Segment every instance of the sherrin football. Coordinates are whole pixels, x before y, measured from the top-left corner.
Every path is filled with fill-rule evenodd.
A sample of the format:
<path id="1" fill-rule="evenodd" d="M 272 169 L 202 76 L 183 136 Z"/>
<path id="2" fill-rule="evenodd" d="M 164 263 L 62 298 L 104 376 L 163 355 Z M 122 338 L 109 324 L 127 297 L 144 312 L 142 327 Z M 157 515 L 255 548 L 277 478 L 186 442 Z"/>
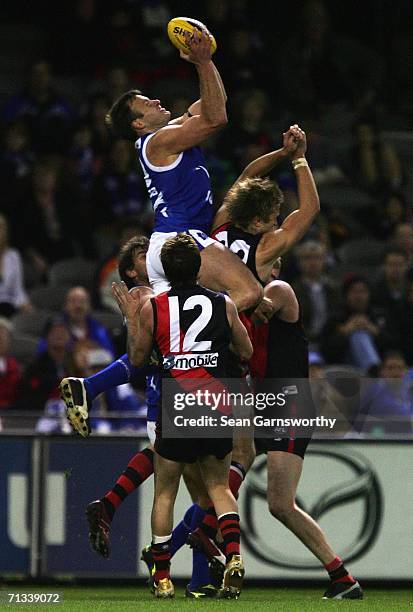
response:
<path id="1" fill-rule="evenodd" d="M 169 21 L 167 28 L 167 31 L 169 38 L 174 46 L 185 53 L 189 53 L 189 48 L 185 39 L 185 32 L 189 32 L 192 38 L 195 30 L 208 29 L 200 21 L 186 17 L 176 17 Z M 217 46 L 214 36 L 210 33 L 211 41 L 211 54 L 215 53 Z"/>

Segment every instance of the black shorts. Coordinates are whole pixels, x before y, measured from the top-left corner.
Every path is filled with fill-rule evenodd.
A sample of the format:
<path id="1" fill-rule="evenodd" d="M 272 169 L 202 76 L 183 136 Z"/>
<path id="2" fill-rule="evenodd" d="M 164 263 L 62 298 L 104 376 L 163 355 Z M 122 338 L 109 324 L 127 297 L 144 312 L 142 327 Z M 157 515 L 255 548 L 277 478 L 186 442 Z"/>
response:
<path id="1" fill-rule="evenodd" d="M 214 456 L 221 461 L 226 455 L 232 451 L 233 445 L 232 439 L 216 438 L 197 438 L 193 439 L 179 438 L 163 438 L 157 436 L 154 447 L 156 452 L 163 458 L 180 463 L 195 463 L 198 459 L 208 456 Z"/>
<path id="2" fill-rule="evenodd" d="M 275 438 L 256 438 L 255 441 L 256 455 L 265 454 L 272 451 L 281 451 L 297 455 L 304 459 L 305 453 L 308 445 L 312 438 L 283 438 L 279 439 Z"/>

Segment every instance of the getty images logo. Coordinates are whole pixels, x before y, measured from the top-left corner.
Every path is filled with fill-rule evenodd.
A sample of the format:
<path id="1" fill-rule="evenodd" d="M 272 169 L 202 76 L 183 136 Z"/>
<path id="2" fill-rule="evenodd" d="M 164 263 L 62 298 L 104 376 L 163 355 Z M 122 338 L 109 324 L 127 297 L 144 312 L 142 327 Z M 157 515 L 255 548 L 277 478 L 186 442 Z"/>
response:
<path id="1" fill-rule="evenodd" d="M 187 370 L 206 367 L 211 368 L 217 367 L 218 363 L 218 353 L 206 353 L 202 354 L 197 354 L 166 355 L 163 361 L 163 368 L 166 370 L 172 369 L 185 371 Z"/>
<path id="2" fill-rule="evenodd" d="M 309 481 L 314 474 L 313 490 L 318 495 L 311 504 L 305 504 L 303 499 L 297 496 L 297 504 L 317 521 L 334 510 L 344 512 L 351 517 L 351 521 L 344 522 L 336 534 L 335 543 L 338 555 L 348 562 L 362 557 L 373 545 L 378 535 L 381 522 L 383 505 L 381 489 L 374 468 L 364 456 L 348 449 L 342 450 L 320 449 L 308 449 L 306 456 L 307 470 L 305 476 L 308 491 Z M 310 557 L 304 548 L 299 546 L 293 550 L 302 551 L 294 554 L 290 546 L 282 546 L 276 537 L 269 541 L 268 534 L 268 525 L 274 532 L 275 520 L 265 508 L 266 516 L 264 522 L 260 504 L 266 504 L 267 490 L 266 457 L 264 456 L 255 463 L 248 476 L 242 512 L 244 518 L 243 541 L 257 559 L 273 566 L 294 570 L 320 570 L 320 564 L 315 557 Z M 319 477 L 320 473 L 324 474 L 321 486 Z M 331 475 L 330 487 L 327 484 Z"/>

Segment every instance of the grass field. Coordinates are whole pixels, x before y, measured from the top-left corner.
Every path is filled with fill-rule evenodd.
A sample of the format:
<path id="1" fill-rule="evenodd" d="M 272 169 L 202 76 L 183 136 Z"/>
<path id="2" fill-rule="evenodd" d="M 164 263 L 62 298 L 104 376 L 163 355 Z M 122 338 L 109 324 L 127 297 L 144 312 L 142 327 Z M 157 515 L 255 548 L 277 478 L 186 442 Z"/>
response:
<path id="1" fill-rule="evenodd" d="M 235 610 L 259 612 L 269 610 L 276 612 L 316 612 L 320 610 L 351 610 L 349 609 L 379 611 L 396 610 L 413 610 L 413 591 L 405 589 L 401 590 L 389 590 L 367 589 L 364 601 L 325 601 L 321 599 L 322 593 L 321 589 L 259 588 L 246 587 L 239 600 L 235 601 L 209 600 L 198 601 L 185 599 L 183 588 L 177 587 L 175 600 L 160 601 L 155 600 L 145 587 L 103 587 L 99 586 L 55 587 L 12 587 L 8 588 L 3 586 L 0 592 L 1 598 L 0 610 L 12 610 L 18 608 L 28 610 L 56 609 L 58 612 L 109 611 L 129 612 L 142 611 L 148 612 L 158 610 L 192 610 L 196 608 L 202 609 L 202 612 Z M 64 601 L 59 604 L 7 604 L 5 595 L 10 592 L 29 592 L 44 593 L 61 592 Z"/>

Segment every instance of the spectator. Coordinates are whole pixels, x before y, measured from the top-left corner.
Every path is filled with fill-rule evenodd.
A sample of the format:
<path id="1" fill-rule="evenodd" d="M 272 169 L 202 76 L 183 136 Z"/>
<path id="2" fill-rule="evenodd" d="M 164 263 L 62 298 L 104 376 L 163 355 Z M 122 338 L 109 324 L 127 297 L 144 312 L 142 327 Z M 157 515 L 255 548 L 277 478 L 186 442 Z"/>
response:
<path id="1" fill-rule="evenodd" d="M 3 118 L 6 123 L 18 120 L 24 121 L 29 131 L 30 139 L 36 154 L 62 154 L 67 150 L 71 119 L 71 114 L 67 102 L 54 91 L 52 83 L 52 73 L 50 64 L 43 60 L 37 60 L 31 65 L 26 89 L 8 101 L 4 110 Z"/>
<path id="2" fill-rule="evenodd" d="M 399 223 L 395 228 L 393 234 L 393 243 L 395 247 L 400 249 L 405 253 L 407 260 L 407 264 L 409 269 L 413 267 L 413 223 Z"/>
<path id="3" fill-rule="evenodd" d="M 379 351 L 394 346 L 395 340 L 386 327 L 386 320 L 382 313 L 375 312 L 371 304 L 370 288 L 366 281 L 360 277 L 354 276 L 343 283 L 344 305 L 341 311 L 331 313 L 330 317 L 322 331 L 321 342 L 321 347 L 324 357 L 328 363 L 347 363 L 363 370 L 372 372 L 380 363 Z"/>
<path id="4" fill-rule="evenodd" d="M 408 281 L 407 276 L 407 260 L 405 252 L 394 248 L 388 250 L 384 256 L 382 265 L 383 273 L 382 278 L 375 284 L 373 295 L 373 302 L 375 306 L 384 310 L 388 319 L 397 324 L 401 319 L 406 306 L 406 294 Z"/>
<path id="5" fill-rule="evenodd" d="M 4 317 L 0 317 L 0 410 L 14 407 L 17 397 L 18 390 L 21 378 L 21 367 L 15 358 L 10 356 L 9 352 L 10 346 L 10 339 L 12 328 L 10 321 Z"/>
<path id="6" fill-rule="evenodd" d="M 397 434 L 402 433 L 410 433 L 412 429 L 413 407 L 413 387 L 411 378 L 408 371 L 405 359 L 399 351 L 391 351 L 384 356 L 383 361 L 379 369 L 379 380 L 367 383 L 361 398 L 361 403 L 364 420 L 362 429 L 363 433 L 369 432 L 376 435 L 387 433 Z"/>
<path id="7" fill-rule="evenodd" d="M 9 124 L 6 128 L 3 143 L 2 150 L 0 154 L 0 179 L 5 191 L 5 199 L 2 203 L 9 212 L 16 206 L 25 190 L 27 181 L 29 177 L 34 162 L 34 158 L 30 146 L 27 128 L 22 121 L 16 121 Z"/>
<path id="8" fill-rule="evenodd" d="M 292 284 L 302 308 L 303 324 L 310 343 L 317 345 L 323 328 L 331 312 L 334 312 L 338 302 L 338 294 L 337 289 L 332 281 L 325 273 L 326 259 L 326 248 L 321 242 L 307 241 L 300 245 L 297 250 L 300 275 Z"/>
<path id="9" fill-rule="evenodd" d="M 97 433 L 104 434 L 112 432 L 119 432 L 132 431 L 136 434 L 146 432 L 146 417 L 147 407 L 144 399 L 140 398 L 128 383 L 117 387 L 115 387 L 103 393 L 94 400 L 91 408 L 93 416 L 91 420 L 91 429 Z M 86 355 L 86 367 L 83 372 L 83 376 L 91 376 L 101 370 L 113 361 L 112 354 L 102 348 L 88 348 Z M 128 413 L 125 417 L 117 418 L 121 412 Z"/>
<path id="10" fill-rule="evenodd" d="M 400 328 L 400 347 L 409 366 L 413 368 L 413 290 L 413 280 L 410 280 L 406 292 L 406 302 L 403 310 L 399 330 Z"/>
<path id="11" fill-rule="evenodd" d="M 67 325 L 61 317 L 57 317 L 49 322 L 46 328 L 44 344 L 45 348 L 27 368 L 24 374 L 18 394 L 18 409 L 44 412 L 47 400 L 57 400 L 61 397 L 58 386 L 62 378 L 71 374 L 70 366 L 71 362 L 71 337 Z"/>
<path id="12" fill-rule="evenodd" d="M 272 149 L 273 145 L 272 139 L 269 135 L 268 115 L 269 105 L 269 99 L 265 92 L 257 88 L 240 94 L 234 104 L 236 111 L 235 119 L 218 141 L 217 146 L 221 157 L 228 157 L 232 162 L 238 176 L 248 163 Z"/>
<path id="13" fill-rule="evenodd" d="M 113 357 L 114 351 L 112 340 L 108 331 L 104 326 L 91 316 L 91 300 L 89 292 L 84 288 L 79 286 L 69 289 L 66 295 L 62 319 L 67 327 L 71 338 L 73 342 L 87 339 L 96 342 L 98 346 L 107 350 Z M 39 352 L 44 351 L 47 344 L 44 339 L 40 343 L 39 348 Z"/>
<path id="14" fill-rule="evenodd" d="M 384 136 L 377 132 L 375 128 L 366 122 L 358 124 L 356 129 L 357 145 L 354 157 L 358 176 L 362 186 L 371 191 L 376 192 L 382 189 L 397 189 L 401 186 L 402 178 L 401 164 L 395 149 L 393 145 L 385 140 Z"/>
<path id="15" fill-rule="evenodd" d="M 412 216 L 405 197 L 399 192 L 390 192 L 381 202 L 372 207 L 367 207 L 361 211 L 362 219 L 367 231 L 373 230 L 374 236 L 380 239 L 386 240 L 392 235 L 397 225 L 409 222 Z"/>
<path id="16" fill-rule="evenodd" d="M 18 251 L 9 247 L 8 242 L 8 223 L 6 218 L 0 213 L 0 316 L 4 316 L 9 317 L 19 311 L 29 311 L 32 307 L 24 288 L 23 271 L 22 261 Z"/>
<path id="17" fill-rule="evenodd" d="M 372 51 L 355 40 L 338 35 L 332 28 L 329 15 L 325 3 L 319 0 L 309 0 L 303 4 L 299 27 L 285 44 L 278 57 L 280 93 L 288 109 L 302 120 L 310 118 L 326 120 L 328 116 L 335 119 L 335 129 L 343 125 L 345 120 L 347 129 L 357 117 L 375 110 L 373 106 L 382 82 L 382 62 Z"/>
<path id="18" fill-rule="evenodd" d="M 99 220 L 101 225 L 110 224 L 128 217 L 144 214 L 148 209 L 147 198 L 144 191 L 143 181 L 136 171 L 135 153 L 131 143 L 124 140 L 117 140 L 112 145 L 109 161 L 101 176 L 98 178 L 94 197 L 96 206 L 99 210 Z"/>
<path id="19" fill-rule="evenodd" d="M 22 220 L 22 209 L 20 205 L 14 212 L 11 220 L 16 236 L 16 241 L 29 263 L 41 280 L 46 280 L 49 266 L 56 261 L 76 255 L 91 255 L 89 231 L 86 207 L 81 205 L 82 201 L 79 194 L 68 185 L 59 184 L 58 170 L 55 165 L 39 163 L 34 168 L 31 190 L 24 203 L 24 224 Z"/>

